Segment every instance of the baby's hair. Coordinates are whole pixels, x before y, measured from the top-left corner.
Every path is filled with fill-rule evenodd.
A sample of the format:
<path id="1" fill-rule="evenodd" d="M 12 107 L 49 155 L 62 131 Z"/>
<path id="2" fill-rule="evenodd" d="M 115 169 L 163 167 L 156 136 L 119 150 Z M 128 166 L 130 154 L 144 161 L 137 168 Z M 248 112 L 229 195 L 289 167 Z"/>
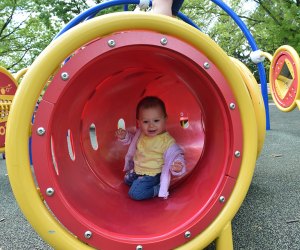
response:
<path id="1" fill-rule="evenodd" d="M 167 117 L 167 114 L 164 102 L 159 98 L 154 96 L 147 96 L 145 97 L 139 101 L 139 102 L 136 109 L 136 119 L 139 119 L 139 113 L 141 109 L 155 108 L 157 107 L 161 108 L 162 111 L 164 115 L 164 117 Z"/>

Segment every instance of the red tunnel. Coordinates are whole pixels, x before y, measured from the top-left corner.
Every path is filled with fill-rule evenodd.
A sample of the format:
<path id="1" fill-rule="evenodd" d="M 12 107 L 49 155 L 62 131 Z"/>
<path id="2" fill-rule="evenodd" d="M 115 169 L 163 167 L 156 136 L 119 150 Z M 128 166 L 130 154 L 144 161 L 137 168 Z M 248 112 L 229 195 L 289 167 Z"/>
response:
<path id="1" fill-rule="evenodd" d="M 38 184 L 47 204 L 62 225 L 81 240 L 98 249 L 130 249 L 139 244 L 143 245 L 143 249 L 172 249 L 183 244 L 203 231 L 214 219 L 223 207 L 233 188 L 239 171 L 241 160 L 238 156 L 242 151 L 242 133 L 239 109 L 233 105 L 236 101 L 225 79 L 217 68 L 205 55 L 188 44 L 176 38 L 149 31 L 130 31 L 112 34 L 94 41 L 79 50 L 57 71 L 39 105 L 34 123 L 32 140 L 33 160 L 34 169 Z M 127 129 L 135 131 L 135 107 L 140 98 L 147 95 L 157 95 L 165 102 L 168 114 L 168 130 L 185 152 L 188 172 L 183 178 L 172 181 L 170 196 L 167 200 L 156 198 L 145 201 L 134 201 L 127 196 L 128 188 L 123 182 L 123 174 L 124 156 L 128 148 L 120 145 L 114 135 L 120 119 L 124 120 Z"/>

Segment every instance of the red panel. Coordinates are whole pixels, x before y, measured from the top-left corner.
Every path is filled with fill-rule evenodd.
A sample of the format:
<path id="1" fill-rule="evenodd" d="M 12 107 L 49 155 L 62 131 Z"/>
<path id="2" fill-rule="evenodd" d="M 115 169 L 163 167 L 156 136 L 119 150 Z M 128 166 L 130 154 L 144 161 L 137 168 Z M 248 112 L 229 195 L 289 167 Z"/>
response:
<path id="1" fill-rule="evenodd" d="M 1 71 L 0 72 L 0 99 L 3 110 L 1 107 L 0 118 L 0 146 L 1 148 L 5 146 L 6 123 L 9 114 L 10 106 L 9 102 L 11 103 L 13 97 L 16 91 L 17 87 L 14 81 L 11 76 L 8 75 Z"/>
<path id="2" fill-rule="evenodd" d="M 80 239 L 97 248 L 114 249 L 130 249 L 141 243 L 144 249 L 172 249 L 187 242 L 183 233 L 188 230 L 195 236 L 203 231 L 214 219 L 225 205 L 218 202 L 220 194 L 229 197 L 240 169 L 240 159 L 233 156 L 236 149 L 242 153 L 242 132 L 238 106 L 233 112 L 228 105 L 235 100 L 224 78 L 216 67 L 199 51 L 179 40 L 166 36 L 168 43 L 165 47 L 160 44 L 161 34 L 143 31 L 134 31 L 115 34 L 91 43 L 81 50 L 66 63 L 53 79 L 37 112 L 34 128 L 47 127 L 47 136 L 39 136 L 33 133 L 33 143 L 34 167 L 38 183 L 43 194 L 48 187 L 55 187 L 55 193 L 52 197 L 45 196 L 46 202 L 63 225 Z M 128 130 L 135 130 L 135 107 L 140 98 L 146 95 L 156 95 L 163 99 L 166 104 L 168 115 L 168 129 L 185 151 L 188 168 L 188 173 L 184 178 L 174 179 L 170 197 L 166 200 L 156 199 L 136 203 L 127 196 L 128 188 L 123 182 L 123 172 L 124 156 L 127 149 L 116 141 L 114 134 L 119 118 L 124 119 Z M 94 151 L 90 138 L 90 125 L 95 124 L 99 148 Z M 67 142 L 67 130 L 72 132 L 75 160 L 70 158 Z M 179 123 L 183 116 L 187 118 L 189 126 L 183 128 Z M 106 44 L 109 39 L 116 40 L 116 46 L 112 49 Z M 90 239 L 85 239 L 83 233 L 88 230 L 94 234 Z M 67 72 L 70 77 L 65 81 L 61 79 L 62 72 Z M 54 155 L 58 171 L 53 167 L 52 154 Z M 204 62 L 211 63 L 208 70 L 203 67 Z M 54 152 L 51 153 L 50 138 L 52 138 Z"/>
<path id="3" fill-rule="evenodd" d="M 272 86 L 272 90 L 273 88 L 275 90 L 274 95 L 276 99 L 278 104 L 284 108 L 290 107 L 294 102 L 295 100 L 298 87 L 298 72 L 296 68 L 295 63 L 291 55 L 286 51 L 283 51 L 277 55 L 273 60 L 273 65 L 274 69 L 272 72 L 272 77 L 273 81 L 271 82 Z M 291 64 L 293 68 L 294 74 L 294 79 L 287 92 L 284 97 L 280 97 L 276 91 L 276 86 L 275 81 L 281 73 L 282 69 L 285 64 L 285 60 L 288 60 Z"/>

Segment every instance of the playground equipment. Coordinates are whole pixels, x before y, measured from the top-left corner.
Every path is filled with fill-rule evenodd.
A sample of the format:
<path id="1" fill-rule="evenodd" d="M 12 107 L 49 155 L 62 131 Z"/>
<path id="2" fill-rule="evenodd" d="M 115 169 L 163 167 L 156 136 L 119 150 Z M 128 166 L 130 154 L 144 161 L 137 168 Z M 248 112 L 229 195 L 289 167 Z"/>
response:
<path id="1" fill-rule="evenodd" d="M 18 83 L 24 75 L 25 75 L 28 70 L 28 68 L 24 68 L 20 70 L 14 75 L 14 79 L 15 78 Z"/>
<path id="2" fill-rule="evenodd" d="M 56 249 L 202 249 L 215 240 L 218 249 L 232 249 L 231 221 L 241 205 L 251 182 L 257 156 L 263 144 L 265 131 L 264 106 L 259 91 L 254 87 L 257 83 L 243 64 L 227 56 L 224 51 L 207 36 L 186 23 L 169 17 L 145 14 L 118 13 L 94 18 L 79 25 L 62 34 L 47 47 L 31 66 L 22 81 L 12 106 L 7 129 L 7 163 L 10 182 L 17 201 L 27 219 L 44 240 Z M 135 126 L 134 112 L 137 101 L 144 95 L 157 95 L 165 101 L 169 115 L 167 128 L 185 150 L 188 172 L 187 176 L 173 182 L 170 199 L 165 200 L 155 199 L 142 202 L 131 201 L 127 195 L 127 188 L 123 183 L 122 167 L 125 150 L 119 146 L 114 137 L 114 132 L 120 120 L 129 129 L 133 130 Z M 38 98 L 51 78 L 50 83 L 38 107 L 32 129 L 31 120 Z M 28 153 L 29 130 L 32 130 L 33 176 Z M 60 66 L 74 51 L 78 51 L 69 61 Z M 183 116 L 189 126 L 180 126 Z"/>
<path id="3" fill-rule="evenodd" d="M 246 85 L 248 90 L 251 97 L 252 103 L 254 107 L 256 119 L 258 128 L 257 130 L 258 142 L 258 148 L 257 155 L 259 155 L 263 147 L 265 136 L 265 132 L 266 132 L 265 128 L 266 120 L 264 105 L 264 102 L 262 97 L 260 88 L 259 88 L 255 78 L 251 72 L 243 63 L 238 60 L 234 58 L 231 58 L 231 59 L 239 70 L 242 77 Z"/>
<path id="4" fill-rule="evenodd" d="M 10 111 L 13 98 L 17 88 L 17 83 L 15 79 L 11 74 L 9 71 L 2 67 L 0 67 L 0 152 L 4 154 L 5 148 L 5 143 L 6 125 L 8 117 Z"/>
<path id="5" fill-rule="evenodd" d="M 296 107 L 300 108 L 300 89 L 299 85 L 300 75 L 300 61 L 298 53 L 291 46 L 285 45 L 278 48 L 273 56 L 266 52 L 260 51 L 256 51 L 257 55 L 252 57 L 255 58 L 259 61 L 263 61 L 265 57 L 269 59 L 271 63 L 270 68 L 269 78 L 272 97 L 278 109 L 284 112 L 290 112 Z"/>

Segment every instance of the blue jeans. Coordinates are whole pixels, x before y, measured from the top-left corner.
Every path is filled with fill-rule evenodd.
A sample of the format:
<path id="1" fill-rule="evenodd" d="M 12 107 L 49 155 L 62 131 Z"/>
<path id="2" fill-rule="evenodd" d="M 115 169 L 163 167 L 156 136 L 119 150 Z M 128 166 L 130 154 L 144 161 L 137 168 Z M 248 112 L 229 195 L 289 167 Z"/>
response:
<path id="1" fill-rule="evenodd" d="M 160 184 L 160 174 L 158 174 L 154 176 L 142 175 L 137 175 L 134 171 L 130 170 L 132 171 L 127 171 L 124 178 L 124 182 L 128 185 L 130 186 L 129 192 L 128 193 L 131 198 L 135 200 L 143 200 L 147 199 L 152 198 L 158 195 Z"/>

